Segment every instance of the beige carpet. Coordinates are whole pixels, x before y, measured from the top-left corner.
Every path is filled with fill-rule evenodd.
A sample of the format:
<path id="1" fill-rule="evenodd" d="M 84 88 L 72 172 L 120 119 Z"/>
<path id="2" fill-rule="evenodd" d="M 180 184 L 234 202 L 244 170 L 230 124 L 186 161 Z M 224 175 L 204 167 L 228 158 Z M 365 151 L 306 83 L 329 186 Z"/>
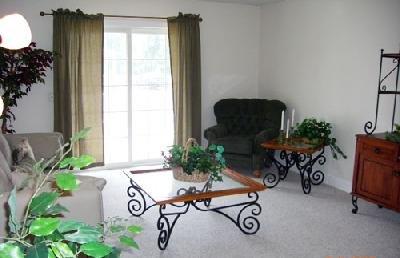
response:
<path id="1" fill-rule="evenodd" d="M 140 218 L 130 217 L 131 222 L 142 226 L 145 231 L 136 238 L 140 246 L 140 251 L 125 251 L 122 257 L 229 257 L 314 258 L 351 258 L 355 257 L 370 258 L 400 258 L 400 214 L 386 209 L 378 209 L 376 205 L 359 200 L 359 212 L 356 216 L 352 214 L 351 196 L 346 193 L 325 185 L 314 186 L 310 195 L 303 195 L 297 174 L 290 173 L 286 181 L 282 182 L 275 188 L 260 193 L 260 203 L 263 209 L 259 219 L 262 226 L 256 235 L 245 235 L 230 221 L 220 215 L 210 212 L 201 212 L 193 210 L 180 218 L 175 227 L 168 248 L 164 251 L 159 250 L 157 244 L 158 231 L 155 224 L 158 218 L 158 207 L 154 207 Z M 106 217 L 116 216 L 129 217 L 127 206 L 128 198 L 126 192 L 129 183 L 125 175 L 118 170 L 86 172 L 91 175 L 105 178 L 108 182 L 103 193 L 105 214 Z M 217 204 L 228 203 L 237 199 L 223 197 L 219 199 Z"/>

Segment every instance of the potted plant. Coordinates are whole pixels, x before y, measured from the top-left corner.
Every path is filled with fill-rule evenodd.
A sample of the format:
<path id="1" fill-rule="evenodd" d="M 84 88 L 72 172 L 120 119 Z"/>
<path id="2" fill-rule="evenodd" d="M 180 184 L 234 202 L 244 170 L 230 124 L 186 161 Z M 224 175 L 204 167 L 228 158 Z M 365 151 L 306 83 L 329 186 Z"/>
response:
<path id="1" fill-rule="evenodd" d="M 2 91 L 2 99 L 4 103 L 4 108 L 0 117 L 2 121 L 1 127 L 2 133 L 14 133 L 15 131 L 12 126 L 12 122 L 16 119 L 15 115 L 12 110 L 13 107 L 17 107 L 17 101 L 27 95 L 31 90 L 32 86 L 38 83 L 44 83 L 44 78 L 46 75 L 46 70 L 52 66 L 53 56 L 52 52 L 37 48 L 36 47 L 36 43 L 32 42 L 28 47 L 16 50 L 11 50 L 0 47 L 0 88 Z"/>
<path id="2" fill-rule="evenodd" d="M 32 194 L 29 200 L 21 221 L 17 214 L 17 201 L 24 201 L 17 198 L 15 186 L 11 192 L 7 202 L 8 210 L 8 236 L 0 236 L 0 257 L 15 258 L 31 257 L 40 258 L 82 257 L 107 258 L 120 258 L 121 248 L 104 243 L 105 236 L 117 236 L 124 247 L 139 248 L 133 237 L 142 231 L 141 227 L 134 225 L 127 225 L 122 218 L 114 217 L 98 226 L 94 226 L 75 220 L 61 220 L 63 213 L 69 211 L 57 201 L 61 196 L 75 190 L 79 187 L 79 181 L 75 174 L 69 171 L 71 169 L 78 170 L 91 164 L 94 160 L 90 155 L 82 155 L 78 157 L 67 157 L 71 151 L 73 145 L 86 137 L 89 129 L 85 129 L 72 136 L 71 143 L 67 143 L 62 147 L 67 150 L 61 155 L 56 154 L 48 161 L 40 160 L 32 168 L 37 178 Z M 45 190 L 44 186 L 53 176 L 55 181 L 54 189 Z M 55 163 L 48 172 L 44 170 L 54 162 Z"/>
<path id="3" fill-rule="evenodd" d="M 163 151 L 162 154 L 164 161 L 164 167 L 172 169 L 174 178 L 181 181 L 192 182 L 204 182 L 208 180 L 217 181 L 222 181 L 221 173 L 226 167 L 225 160 L 222 155 L 224 151 L 223 146 L 211 145 L 206 148 L 199 146 L 193 138 L 189 138 L 185 146 L 177 145 L 173 145 L 166 155 Z"/>
<path id="4" fill-rule="evenodd" d="M 301 138 L 309 144 L 316 146 L 324 145 L 325 146 L 329 146 L 331 150 L 334 159 L 338 159 L 338 154 L 346 159 L 347 157 L 341 149 L 337 146 L 336 142 L 337 142 L 336 138 L 331 136 L 332 132 L 332 126 L 330 123 L 323 121 L 319 121 L 314 118 L 305 118 L 301 123 L 297 123 L 296 127 L 293 133 L 293 137 Z"/>

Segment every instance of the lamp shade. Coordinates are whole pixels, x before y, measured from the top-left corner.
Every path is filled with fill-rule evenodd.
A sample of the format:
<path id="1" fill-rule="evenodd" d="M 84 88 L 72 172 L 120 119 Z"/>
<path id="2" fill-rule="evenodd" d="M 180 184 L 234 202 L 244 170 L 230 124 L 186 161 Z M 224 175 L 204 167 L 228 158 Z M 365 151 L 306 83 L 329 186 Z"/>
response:
<path id="1" fill-rule="evenodd" d="M 0 19 L 0 35 L 1 39 L 0 43 L 0 47 L 11 49 L 19 49 L 28 46 L 31 42 L 32 38 L 32 34 L 28 23 L 22 15 L 18 14 L 10 14 L 12 15 L 7 15 Z"/>

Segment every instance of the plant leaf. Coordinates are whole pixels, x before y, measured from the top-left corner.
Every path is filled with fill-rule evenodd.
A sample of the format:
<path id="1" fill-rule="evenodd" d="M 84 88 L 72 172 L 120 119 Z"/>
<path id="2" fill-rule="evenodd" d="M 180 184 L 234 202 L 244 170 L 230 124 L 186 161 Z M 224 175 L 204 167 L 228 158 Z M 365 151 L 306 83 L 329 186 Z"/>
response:
<path id="1" fill-rule="evenodd" d="M 3 258 L 24 258 L 24 255 L 21 250 L 18 246 L 11 243 L 3 243 L 1 244 L 0 245 L 0 257 Z"/>
<path id="2" fill-rule="evenodd" d="M 69 173 L 59 173 L 55 175 L 56 181 L 56 183 L 59 189 L 66 191 L 71 191 L 77 189 L 79 184 L 78 183 L 77 177 L 73 173 L 67 172 Z"/>
<path id="3" fill-rule="evenodd" d="M 48 249 L 45 243 L 42 242 L 42 243 L 37 244 L 28 248 L 26 252 L 26 258 L 47 258 L 48 256 Z"/>
<path id="4" fill-rule="evenodd" d="M 37 196 L 32 199 L 32 204 L 31 202 L 30 210 L 31 214 L 36 215 L 41 215 L 43 214 L 52 206 L 59 196 L 59 194 L 55 192 L 43 192 Z"/>
<path id="5" fill-rule="evenodd" d="M 129 226 L 128 226 L 127 230 L 132 233 L 134 234 L 138 234 L 142 232 L 143 230 L 143 228 L 139 226 L 133 225 Z"/>
<path id="6" fill-rule="evenodd" d="M 52 250 L 56 256 L 57 257 L 68 258 L 75 257 L 74 253 L 73 252 L 67 244 L 62 242 L 52 242 L 51 245 Z"/>
<path id="7" fill-rule="evenodd" d="M 56 203 L 58 204 L 56 204 L 52 206 L 48 209 L 46 211 L 44 214 L 47 215 L 59 215 L 63 213 L 64 212 L 69 212 L 69 210 L 65 207 L 60 204 Z"/>
<path id="8" fill-rule="evenodd" d="M 51 234 L 57 229 L 60 224 L 60 219 L 56 218 L 36 218 L 32 223 L 29 228 L 29 232 L 34 235 L 37 236 L 46 236 Z"/>
<path id="9" fill-rule="evenodd" d="M 16 188 L 14 187 L 12 191 L 10 193 L 7 204 L 9 208 L 10 212 L 8 221 L 8 225 L 10 230 L 10 232 L 15 234 L 20 228 L 20 224 L 18 220 L 17 221 L 16 208 Z"/>
<path id="10" fill-rule="evenodd" d="M 105 257 L 107 258 L 120 258 L 121 250 L 115 247 L 113 247 L 112 250 L 112 252 Z"/>
<path id="11" fill-rule="evenodd" d="M 71 138 L 71 143 L 73 143 L 79 140 L 84 139 L 86 138 L 88 134 L 91 129 L 90 127 L 86 128 L 85 128 L 80 131 L 79 132 L 74 134 Z"/>
<path id="12" fill-rule="evenodd" d="M 139 247 L 135 240 L 133 238 L 123 235 L 119 237 L 120 242 L 125 245 L 136 249 L 139 249 Z"/>
<path id="13" fill-rule="evenodd" d="M 99 229 L 89 225 L 84 225 L 80 227 L 74 232 L 68 234 L 64 234 L 64 238 L 69 241 L 78 243 L 83 244 L 91 242 L 95 242 L 100 241 L 100 240 L 103 235 L 101 231 Z"/>
<path id="14" fill-rule="evenodd" d="M 49 247 L 48 250 L 48 258 L 57 258 L 54 253 Z"/>
<path id="15" fill-rule="evenodd" d="M 106 256 L 111 253 L 113 249 L 109 246 L 98 242 L 91 242 L 89 243 L 84 244 L 80 247 L 80 251 L 85 254 L 92 257 L 97 258 L 101 258 Z"/>
<path id="16" fill-rule="evenodd" d="M 86 226 L 86 224 L 85 223 L 72 220 L 69 220 L 65 221 L 61 221 L 60 226 L 59 224 L 58 230 L 60 233 L 64 233 L 72 231 L 75 231 L 84 226 Z"/>
<path id="17" fill-rule="evenodd" d="M 125 226 L 119 225 L 114 225 L 110 227 L 110 231 L 113 233 L 116 233 L 124 231 L 126 228 Z"/>

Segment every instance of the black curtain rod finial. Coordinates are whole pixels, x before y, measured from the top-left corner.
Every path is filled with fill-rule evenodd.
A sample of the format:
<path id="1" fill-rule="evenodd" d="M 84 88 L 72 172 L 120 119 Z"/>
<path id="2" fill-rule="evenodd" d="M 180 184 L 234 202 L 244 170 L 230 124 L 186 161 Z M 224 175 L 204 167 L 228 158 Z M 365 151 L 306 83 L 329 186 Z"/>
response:
<path id="1" fill-rule="evenodd" d="M 44 16 L 45 15 L 44 11 L 41 11 L 40 14 L 40 16 Z"/>

